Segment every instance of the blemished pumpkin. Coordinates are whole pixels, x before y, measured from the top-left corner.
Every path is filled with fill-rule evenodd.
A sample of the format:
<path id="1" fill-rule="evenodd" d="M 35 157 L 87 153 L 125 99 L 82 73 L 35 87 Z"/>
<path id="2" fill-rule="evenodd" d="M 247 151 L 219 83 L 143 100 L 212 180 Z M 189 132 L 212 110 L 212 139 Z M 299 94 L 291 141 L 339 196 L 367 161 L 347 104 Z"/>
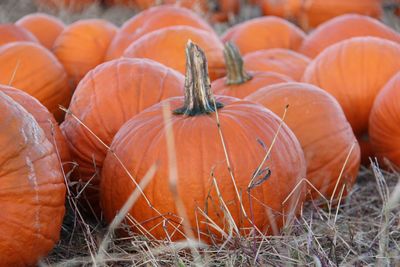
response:
<path id="1" fill-rule="evenodd" d="M 25 29 L 19 26 L 12 24 L 0 24 L 0 46 L 1 46 L 8 43 L 22 41 L 38 43 L 38 41 L 36 37 L 31 33 Z"/>
<path id="2" fill-rule="evenodd" d="M 290 50 L 277 48 L 275 49 L 261 50 L 247 54 L 243 57 L 245 69 L 249 71 L 266 71 L 279 73 L 287 76 L 291 78 L 296 81 L 300 81 L 302 77 L 305 70 L 311 61 L 309 58 L 301 54 Z"/>
<path id="3" fill-rule="evenodd" d="M 62 65 L 52 53 L 41 45 L 30 42 L 15 42 L 4 45 L 0 47 L 0 84 L 9 85 L 24 91 L 36 98 L 54 115 L 58 122 L 64 118 L 64 112 L 59 109 L 59 105 L 68 106 L 72 93 L 68 82 L 67 75 Z"/>
<path id="4" fill-rule="evenodd" d="M 352 14 L 346 14 L 332 19 L 322 24 L 309 34 L 305 39 L 299 51 L 301 53 L 312 58 L 316 57 L 323 50 L 333 44 L 352 37 L 371 36 L 387 39 L 395 42 L 400 43 L 400 34 L 396 32 L 378 20 L 367 16 Z"/>
<path id="5" fill-rule="evenodd" d="M 130 210 L 127 222 L 136 231 L 133 221 L 139 222 L 149 234 L 157 239 L 169 238 L 176 240 L 183 238 L 183 230 L 180 215 L 174 199 L 180 199 L 187 215 L 186 222 L 202 240 L 217 242 L 221 234 L 208 225 L 210 219 L 228 235 L 230 228 L 224 214 L 228 213 L 237 226 L 238 231 L 233 230 L 232 235 L 248 233 L 252 225 L 265 232 L 278 234 L 284 217 L 295 214 L 303 201 L 305 192 L 300 181 L 305 176 L 305 165 L 303 152 L 295 136 L 286 125 L 282 125 L 267 162 L 263 165 L 263 160 L 282 120 L 261 105 L 227 96 L 212 97 L 204 52 L 190 41 L 185 49 L 188 59 L 185 86 L 185 97 L 172 98 L 151 107 L 130 120 L 119 130 L 112 143 L 111 148 L 114 153 L 107 153 L 102 174 L 101 189 L 101 202 L 106 220 L 110 223 L 136 187 L 125 171 L 122 166 L 140 183 L 147 171 L 156 163 L 156 168 L 154 176 Z M 216 108 L 217 110 L 227 155 L 225 155 L 216 120 Z M 167 141 L 169 134 L 174 140 L 174 148 L 168 149 Z M 176 162 L 176 176 L 170 175 L 171 162 Z M 228 157 L 232 172 L 231 177 L 227 165 Z M 220 209 L 222 200 L 227 210 Z M 175 154 L 177 158 L 169 158 L 169 154 Z M 237 198 L 242 194 L 241 201 Z M 116 155 L 122 164 L 118 163 Z M 294 190 L 297 184 L 301 185 Z"/>
<path id="6" fill-rule="evenodd" d="M 384 158 L 388 160 L 397 167 L 400 167 L 400 131 L 399 127 L 400 121 L 400 73 L 398 73 L 392 77 L 379 93 L 374 102 L 369 119 L 369 133 L 370 141 L 374 154 L 385 164 Z"/>
<path id="7" fill-rule="evenodd" d="M 300 0 L 262 0 L 262 7 L 264 15 L 274 15 L 295 20 L 303 29 L 308 30 L 316 27 L 320 24 L 333 18 L 344 14 L 355 13 L 378 18 L 381 16 L 382 12 L 381 6 L 382 2 L 381 0 L 348 0 L 344 1 L 332 0 L 306 0 L 308 1 Z"/>
<path id="8" fill-rule="evenodd" d="M 207 57 L 210 76 L 212 81 L 225 75 L 225 66 L 223 52 L 223 44 L 216 35 L 206 31 L 187 26 L 173 26 L 151 32 L 132 43 L 124 52 L 124 57 L 135 58 L 148 58 L 154 60 L 174 69 L 184 74 L 185 72 L 186 61 L 185 56 L 185 46 L 188 40 L 191 40 L 204 48 Z"/>
<path id="9" fill-rule="evenodd" d="M 221 38 L 223 42 L 231 41 L 237 45 L 241 53 L 245 55 L 250 52 L 274 48 L 284 48 L 294 50 L 298 49 L 306 36 L 302 30 L 293 24 L 281 18 L 272 16 L 266 16 L 268 17 L 255 18 L 236 25 L 228 30 Z"/>
<path id="10" fill-rule="evenodd" d="M 52 146 L 33 117 L 21 106 L 0 91 L 0 141 L 1 145 L 0 156 L 0 200 L 1 212 L 0 237 L 0 266 L 35 266 L 40 258 L 44 257 L 55 245 L 59 238 L 65 207 L 65 185 L 59 162 Z"/>
<path id="11" fill-rule="evenodd" d="M 388 80 L 396 73 L 400 70 L 400 45 L 391 41 L 374 37 L 356 37 L 339 42 L 327 48 L 312 61 L 307 68 L 302 79 L 304 82 L 313 84 L 323 89 L 334 96 L 341 105 L 356 135 L 360 136 L 368 131 L 368 119 L 375 97 Z"/>
<path id="12" fill-rule="evenodd" d="M 216 80 L 212 82 L 212 89 L 214 94 L 219 95 L 225 95 L 239 98 L 243 98 L 248 95 L 254 92 L 260 88 L 268 85 L 285 82 L 294 81 L 289 77 L 279 73 L 271 72 L 255 71 L 247 72 L 243 65 L 243 60 L 236 46 L 230 42 L 226 42 L 224 50 L 225 63 L 227 67 L 227 76 Z"/>
<path id="13" fill-rule="evenodd" d="M 33 34 L 44 47 L 51 49 L 53 46 L 55 40 L 64 29 L 65 25 L 62 21 L 55 17 L 44 13 L 33 13 L 25 16 L 18 20 L 15 24 L 27 30 Z"/>
<path id="14" fill-rule="evenodd" d="M 272 111 L 279 116 L 282 116 L 287 105 L 289 106 L 285 119 L 285 123 L 294 133 L 298 139 L 303 149 L 307 165 L 307 179 L 313 186 L 308 187 L 310 191 L 309 198 L 315 199 L 319 198 L 321 193 L 328 201 L 332 196 L 336 197 L 341 195 L 341 192 L 344 188 L 344 196 L 349 191 L 357 176 L 360 164 L 360 149 L 351 127 L 346 118 L 344 113 L 336 99 L 326 92 L 319 88 L 309 84 L 294 82 L 288 82 L 267 86 L 262 88 L 246 97 L 245 99 L 251 101 L 261 104 Z"/>
<path id="15" fill-rule="evenodd" d="M 57 58 L 63 65 L 68 75 L 75 87 L 88 71 L 105 61 L 106 52 L 117 30 L 117 27 L 107 21 L 100 19 L 87 19 L 85 20 L 80 20 L 66 27 L 56 40 L 53 47 L 53 51 Z"/>
<path id="16" fill-rule="evenodd" d="M 79 175 L 73 178 L 86 182 L 90 181 L 86 196 L 93 206 L 98 205 L 98 192 L 99 176 L 107 150 L 100 140 L 109 146 L 114 136 L 123 124 L 132 117 L 141 111 L 164 99 L 182 94 L 183 82 L 183 75 L 154 61 L 143 59 L 117 59 L 100 65 L 88 73 L 78 86 L 72 99 L 65 121 L 61 124 L 61 128 L 67 140 L 73 157 L 79 166 L 78 171 Z M 94 133 L 92 135 L 88 129 Z"/>
<path id="17" fill-rule="evenodd" d="M 8 86 L 4 85 L 0 85 L 0 91 L 8 96 L 23 107 L 27 111 L 31 114 L 42 129 L 46 137 L 49 141 L 54 146 L 56 154 L 58 155 L 63 165 L 65 172 L 66 172 L 72 168 L 71 163 L 71 158 L 68 146 L 66 142 L 65 138 L 60 129 L 57 122 L 52 114 L 36 99 L 30 95 L 21 90 Z"/>
<path id="18" fill-rule="evenodd" d="M 150 8 L 147 10 L 141 12 L 137 15 L 126 21 L 115 36 L 107 52 L 107 60 L 115 59 L 123 55 L 124 50 L 132 43 L 144 35 L 156 30 L 167 27 L 180 25 L 184 25 L 204 30 L 216 34 L 208 23 L 195 13 L 185 8 L 169 5 L 163 5 Z"/>

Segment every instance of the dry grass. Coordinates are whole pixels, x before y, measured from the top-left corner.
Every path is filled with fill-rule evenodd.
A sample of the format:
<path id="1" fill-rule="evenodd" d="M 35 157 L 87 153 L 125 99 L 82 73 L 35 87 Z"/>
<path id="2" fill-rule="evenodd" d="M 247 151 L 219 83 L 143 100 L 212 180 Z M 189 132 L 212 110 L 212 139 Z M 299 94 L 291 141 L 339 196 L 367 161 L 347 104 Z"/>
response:
<path id="1" fill-rule="evenodd" d="M 221 245 L 213 245 L 209 246 L 191 241 L 174 242 L 149 240 L 142 235 L 132 233 L 127 237 L 118 237 L 113 233 L 120 228 L 127 230 L 126 226 L 121 223 L 128 209 L 140 194 L 135 191 L 123 210 L 110 226 L 106 226 L 101 219 L 87 219 L 81 212 L 77 204 L 81 192 L 68 191 L 67 202 L 67 212 L 63 226 L 60 242 L 49 256 L 41 261 L 40 266 L 123 266 L 142 265 L 151 266 L 168 265 L 187 266 L 191 265 L 220 266 L 247 266 L 252 265 L 291 266 L 400 266 L 400 175 L 394 171 L 382 172 L 375 162 L 370 169 L 363 168 L 353 189 L 347 198 L 342 200 L 340 206 L 334 207 L 322 201 L 307 203 L 303 208 L 301 215 L 283 229 L 282 236 L 251 235 L 228 239 Z M 83 14 L 73 15 L 63 12 L 56 14 L 66 22 L 71 22 L 81 18 L 89 18 L 96 17 L 105 18 L 119 25 L 135 13 L 130 10 L 121 8 L 105 9 L 99 6 L 93 6 Z M 0 22 L 13 22 L 29 12 L 39 11 L 27 0 L 1 0 L 0 5 Z M 246 6 L 239 18 L 234 18 L 233 23 L 255 15 L 258 12 Z M 171 160 L 171 190 L 174 186 L 174 161 Z M 142 180 L 141 189 L 151 178 L 154 170 L 150 169 L 147 178 Z M 223 31 L 227 24 L 216 25 L 218 31 Z M 174 151 L 170 149 L 170 158 L 174 157 Z M 174 140 L 169 139 L 172 148 Z M 182 200 L 177 199 L 177 204 Z M 184 212 L 180 217 L 185 217 Z"/>

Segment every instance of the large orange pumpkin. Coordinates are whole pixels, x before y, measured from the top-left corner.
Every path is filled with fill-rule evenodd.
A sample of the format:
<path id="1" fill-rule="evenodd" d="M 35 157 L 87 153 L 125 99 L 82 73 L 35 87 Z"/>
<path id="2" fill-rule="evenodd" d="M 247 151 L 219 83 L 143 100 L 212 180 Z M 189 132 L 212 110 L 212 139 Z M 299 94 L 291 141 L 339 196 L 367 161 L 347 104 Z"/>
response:
<path id="1" fill-rule="evenodd" d="M 283 124 L 267 161 L 263 166 L 262 161 L 280 125 L 280 119 L 270 111 L 257 104 L 230 97 L 219 96 L 214 99 L 210 90 L 210 81 L 207 75 L 207 65 L 204 54 L 197 46 L 189 42 L 186 52 L 188 56 L 188 66 L 185 87 L 185 97 L 171 98 L 144 111 L 124 124 L 115 137 L 111 147 L 118 159 L 112 153 L 108 153 L 104 163 L 101 186 L 101 202 L 106 220 L 111 221 L 136 187 L 133 181 L 122 166 L 133 176 L 136 182 L 140 182 L 151 167 L 156 164 L 155 175 L 128 213 L 128 222 L 134 230 L 138 231 L 133 221 L 137 222 L 153 237 L 160 239 L 168 237 L 174 240 L 182 238 L 183 229 L 179 212 L 174 199 L 180 199 L 187 215 L 186 222 L 200 238 L 206 241 L 217 239 L 222 234 L 207 226 L 212 222 L 228 234 L 236 235 L 248 233 L 252 225 L 263 231 L 277 234 L 285 216 L 294 213 L 301 204 L 304 190 L 294 188 L 305 174 L 304 155 L 296 138 L 287 126 Z M 217 124 L 215 107 L 217 109 L 227 155 L 225 155 Z M 171 162 L 176 162 L 176 176 L 171 175 Z M 232 229 L 232 225 L 227 220 L 227 214 L 234 221 L 238 231 Z M 174 148 L 168 148 L 168 138 L 174 138 Z M 171 110 L 164 111 L 166 103 L 170 104 Z M 177 158 L 169 158 L 172 153 Z M 256 171 L 261 164 L 261 171 Z M 292 190 L 294 194 L 289 198 Z"/>
<path id="2" fill-rule="evenodd" d="M 32 13 L 34 14 L 29 14 L 25 16 L 18 20 L 15 24 L 19 26 L 24 28 L 33 34 L 39 41 L 42 45 L 49 49 L 51 49 L 55 40 L 64 29 L 64 23 L 56 17 L 47 14 L 41 13 Z"/>
<path id="3" fill-rule="evenodd" d="M 255 71 L 247 72 L 243 65 L 243 60 L 238 50 L 234 44 L 230 42 L 225 43 L 224 53 L 225 61 L 227 68 L 227 76 L 216 80 L 212 82 L 212 89 L 215 94 L 220 95 L 225 95 L 242 98 L 254 92 L 260 88 L 272 84 L 292 81 L 292 79 L 285 75 L 273 72 L 269 72 Z"/>
<path id="4" fill-rule="evenodd" d="M 303 55 L 287 49 L 278 49 L 274 49 L 262 50 L 250 53 L 244 56 L 243 60 L 245 69 L 251 71 L 265 71 L 274 72 L 286 75 L 294 80 L 299 81 L 301 78 L 305 70 L 311 61 L 309 58 Z"/>
<path id="5" fill-rule="evenodd" d="M 382 12 L 381 7 L 381 0 L 306 0 L 261 0 L 263 12 L 266 15 L 274 15 L 294 19 L 303 29 L 307 30 L 313 28 L 326 21 L 340 15 L 348 13 L 356 13 L 379 18 Z"/>
<path id="6" fill-rule="evenodd" d="M 116 32 L 117 28 L 112 24 L 104 20 L 98 19 L 89 19 L 85 20 L 80 20 L 68 26 L 60 35 L 56 40 L 54 44 L 53 51 L 56 56 L 63 65 L 74 85 L 76 85 L 83 77 L 87 72 L 105 61 L 106 52 Z"/>
<path id="7" fill-rule="evenodd" d="M 246 54 L 254 51 L 273 48 L 283 48 L 295 50 L 299 48 L 306 35 L 303 31 L 293 24 L 283 19 L 272 16 L 264 17 L 252 19 L 239 24 L 231 28 L 221 37 L 224 42 L 230 41 L 236 44 L 241 52 L 241 53 Z"/>
<path id="8" fill-rule="evenodd" d="M 124 52 L 124 57 L 137 58 L 148 58 L 159 62 L 184 74 L 185 72 L 185 46 L 188 40 L 191 40 L 197 43 L 204 48 L 209 64 L 208 63 L 211 81 L 223 76 L 225 73 L 225 66 L 223 54 L 223 45 L 217 36 L 207 31 L 202 30 L 187 26 L 173 26 L 154 31 L 142 37 L 130 45 Z"/>
<path id="9" fill-rule="evenodd" d="M 61 161 L 66 171 L 73 167 L 69 164 L 71 161 L 71 157 L 69 151 L 69 149 L 64 136 L 61 131 L 53 115 L 49 112 L 47 108 L 42 105 L 39 101 L 30 95 L 22 91 L 12 87 L 4 85 L 0 85 L 0 91 L 12 98 L 16 102 L 29 112 L 35 119 L 39 125 L 43 130 L 46 137 L 55 148 L 55 152 L 58 154 Z"/>
<path id="10" fill-rule="evenodd" d="M 0 84 L 10 85 L 26 92 L 40 101 L 55 117 L 60 122 L 65 114 L 59 109 L 59 105 L 67 106 L 70 100 L 72 93 L 68 83 L 66 72 L 63 67 L 54 55 L 48 50 L 42 46 L 31 42 L 15 42 L 0 47 Z"/>
<path id="11" fill-rule="evenodd" d="M 368 131 L 368 120 L 373 101 L 378 93 L 384 85 L 394 74 L 400 70 L 400 45 L 391 41 L 374 37 L 354 37 L 331 46 L 318 55 L 310 64 L 307 68 L 303 77 L 303 81 L 309 83 L 319 86 L 334 96 L 340 103 L 356 135 L 359 136 Z"/>
<path id="12" fill-rule="evenodd" d="M 317 198 L 320 196 L 318 191 L 326 198 L 329 200 L 334 193 L 338 197 L 344 186 L 345 194 L 354 182 L 357 175 L 360 164 L 360 149 L 351 127 L 346 118 L 338 102 L 330 95 L 321 89 L 310 84 L 290 82 L 267 86 L 249 95 L 244 99 L 256 102 L 261 104 L 275 113 L 279 116 L 283 115 L 286 106 L 290 105 L 285 118 L 285 122 L 294 133 L 298 139 L 303 149 L 307 164 L 307 178 L 314 187 L 309 187 L 311 191 L 310 197 Z M 312 189 L 317 188 L 318 192 Z"/>
<path id="13" fill-rule="evenodd" d="M 185 8 L 169 5 L 160 6 L 154 7 L 140 13 L 124 23 L 114 38 L 108 50 L 106 58 L 109 60 L 120 57 L 129 45 L 142 36 L 150 32 L 163 28 L 171 26 L 184 25 L 193 27 L 214 33 L 214 30 L 201 18 L 195 13 Z"/>
<path id="14" fill-rule="evenodd" d="M 400 73 L 397 73 L 384 87 L 375 99 L 369 120 L 369 132 L 370 140 L 374 153 L 380 160 L 387 159 L 392 163 L 398 167 L 400 167 L 400 127 L 399 129 L 400 121 Z"/>
<path id="15" fill-rule="evenodd" d="M 354 14 L 347 14 L 335 18 L 322 24 L 307 36 L 302 45 L 299 51 L 304 54 L 312 58 L 316 56 L 327 47 L 333 44 L 352 37 L 363 36 L 373 36 L 394 41 L 400 43 L 400 34 L 399 34 L 379 21 L 375 19 L 365 16 Z"/>
<path id="16" fill-rule="evenodd" d="M 72 99 L 69 109 L 71 114 L 67 114 L 65 120 L 61 125 L 74 159 L 79 165 L 79 174 L 76 178 L 86 182 L 90 181 L 89 188 L 93 189 L 87 195 L 92 205 L 96 205 L 99 179 L 97 175 L 102 168 L 107 149 L 98 139 L 109 146 L 115 134 L 126 121 L 144 109 L 166 98 L 181 95 L 183 86 L 183 75 L 154 61 L 143 59 L 118 59 L 100 65 L 88 73 L 78 86 Z M 92 135 L 88 129 L 94 133 Z M 74 116 L 78 118 L 79 122 Z"/>
<path id="17" fill-rule="evenodd" d="M 11 42 L 24 41 L 38 43 L 38 41 L 34 35 L 25 29 L 16 25 L 12 24 L 0 24 L 0 46 Z"/>
<path id="18" fill-rule="evenodd" d="M 44 257 L 53 247 L 59 238 L 64 213 L 65 191 L 65 185 L 59 162 L 52 146 L 33 117 L 21 106 L 0 91 L 0 142 L 1 146 L 0 153 L 0 199 L 1 213 L 0 236 L 0 266 L 35 266 L 40 258 Z"/>

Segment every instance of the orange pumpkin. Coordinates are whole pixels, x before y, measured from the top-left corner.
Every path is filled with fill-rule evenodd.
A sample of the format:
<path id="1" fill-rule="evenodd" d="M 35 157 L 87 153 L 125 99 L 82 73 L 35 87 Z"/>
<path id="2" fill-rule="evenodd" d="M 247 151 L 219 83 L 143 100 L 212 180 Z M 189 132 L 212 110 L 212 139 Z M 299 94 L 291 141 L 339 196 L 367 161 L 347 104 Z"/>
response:
<path id="1" fill-rule="evenodd" d="M 57 18 L 43 13 L 33 13 L 25 16 L 18 20 L 15 24 L 27 30 L 33 34 L 45 48 L 51 49 L 55 40 L 63 30 L 65 26 L 63 22 Z"/>
<path id="2" fill-rule="evenodd" d="M 379 21 L 375 19 L 365 16 L 354 14 L 347 14 L 335 18 L 322 24 L 307 36 L 302 45 L 299 51 L 300 52 L 312 58 L 313 58 L 326 48 L 333 44 L 352 37 L 363 36 L 373 36 L 394 41 L 400 43 L 400 34 L 399 34 Z"/>
<path id="3" fill-rule="evenodd" d="M 38 41 L 34 35 L 28 31 L 23 28 L 13 24 L 0 24 L 0 46 L 11 42 L 24 41 L 38 43 Z"/>
<path id="4" fill-rule="evenodd" d="M 308 30 L 317 26 L 322 23 L 340 15 L 350 13 L 356 13 L 379 18 L 382 12 L 381 7 L 381 0 L 334 0 L 262 0 L 262 7 L 264 15 L 277 15 L 282 17 L 294 19 L 303 29 Z"/>
<path id="5" fill-rule="evenodd" d="M 215 94 L 220 95 L 225 95 L 242 98 L 254 92 L 260 88 L 272 84 L 292 81 L 292 79 L 285 75 L 273 72 L 262 72 L 258 71 L 247 72 L 243 65 L 243 60 L 239 52 L 234 44 L 230 42 L 225 44 L 224 55 L 227 68 L 227 76 L 216 80 L 212 82 L 212 89 Z"/>
<path id="6" fill-rule="evenodd" d="M 374 153 L 383 163 L 385 158 L 398 167 L 400 167 L 400 131 L 399 127 L 400 119 L 400 73 L 395 74 L 383 88 L 376 98 L 369 118 L 369 132 L 370 140 Z"/>
<path id="7" fill-rule="evenodd" d="M 294 80 L 299 81 L 301 78 L 305 70 L 311 61 L 309 58 L 303 55 L 287 49 L 270 49 L 266 50 L 262 50 L 250 53 L 245 55 L 243 59 L 246 70 L 253 71 L 265 71 L 274 72 L 286 75 Z"/>
<path id="8" fill-rule="evenodd" d="M 65 114 L 59 109 L 59 105 L 67 106 L 70 100 L 72 93 L 68 83 L 66 72 L 55 56 L 48 50 L 42 46 L 31 42 L 15 42 L 0 47 L 0 84 L 10 85 L 26 92 L 40 101 L 55 117 L 60 122 Z"/>
<path id="9" fill-rule="evenodd" d="M 42 105 L 38 100 L 26 93 L 22 91 L 12 87 L 4 85 L 0 85 L 0 91 L 5 94 L 11 98 L 29 112 L 34 118 L 39 125 L 43 130 L 46 137 L 55 148 L 55 152 L 59 157 L 63 165 L 66 172 L 71 169 L 72 166 L 70 166 L 71 158 L 68 146 L 64 137 L 53 115 L 49 112 L 47 108 Z"/>
<path id="10" fill-rule="evenodd" d="M 79 12 L 97 3 L 100 3 L 101 0 L 35 0 L 36 4 L 40 7 L 45 7 L 58 11 L 62 10 L 72 12 Z"/>
<path id="11" fill-rule="evenodd" d="M 237 45 L 242 54 L 246 54 L 250 52 L 273 48 L 284 48 L 294 50 L 298 49 L 306 36 L 304 32 L 292 23 L 280 18 L 272 16 L 255 18 L 236 25 L 228 30 L 222 37 L 223 42 L 231 41 Z"/>
<path id="12" fill-rule="evenodd" d="M 373 102 L 376 96 L 388 79 L 400 70 L 400 45 L 391 41 L 374 37 L 355 37 L 335 44 L 326 49 L 314 59 L 307 68 L 303 77 L 303 81 L 309 83 L 319 86 L 334 96 L 340 103 L 356 135 L 359 136 L 368 131 L 368 119 Z"/>
<path id="13" fill-rule="evenodd" d="M 188 66 L 185 87 L 185 97 L 178 97 L 167 100 L 172 110 L 166 110 L 168 116 L 163 115 L 166 102 L 155 105 L 132 118 L 119 130 L 112 143 L 111 148 L 136 182 L 140 182 L 151 167 L 156 164 L 155 174 L 153 178 L 130 210 L 127 221 L 135 232 L 139 230 L 132 221 L 138 222 L 153 237 L 160 239 L 170 238 L 174 240 L 181 239 L 183 230 L 179 211 L 175 204 L 175 199 L 180 199 L 187 216 L 185 221 L 202 240 L 218 242 L 222 234 L 207 225 L 211 222 L 219 227 L 228 235 L 247 234 L 254 225 L 263 232 L 278 234 L 286 215 L 296 213 L 304 196 L 301 186 L 293 190 L 305 173 L 304 155 L 296 138 L 286 125 L 282 125 L 268 160 L 263 166 L 263 160 L 280 124 L 280 119 L 270 111 L 257 104 L 231 97 L 219 96 L 214 99 L 210 90 L 210 81 L 207 75 L 207 65 L 204 54 L 197 46 L 189 42 L 186 52 L 188 56 Z M 101 189 L 101 202 L 106 220 L 110 222 L 118 212 L 136 187 L 113 154 L 107 153 L 102 174 Z M 167 125 L 171 130 L 176 158 L 169 158 Z M 216 119 L 216 107 L 227 151 L 225 155 L 219 134 Z M 231 228 L 224 214 L 228 214 L 236 225 L 237 231 Z M 171 176 L 171 162 L 176 162 L 176 176 Z M 232 177 L 227 166 L 227 157 L 231 165 Z M 261 164 L 261 171 L 256 171 Z"/>
<path id="14" fill-rule="evenodd" d="M 144 35 L 153 31 L 163 28 L 173 26 L 182 25 L 189 26 L 204 30 L 214 34 L 214 30 L 205 21 L 196 14 L 188 9 L 170 5 L 160 6 L 154 7 L 140 13 L 124 23 L 112 42 L 108 50 L 106 58 L 109 60 L 117 58 L 121 56 L 126 48 L 132 43 Z"/>
<path id="15" fill-rule="evenodd" d="M 154 31 L 142 37 L 130 45 L 124 52 L 124 57 L 137 58 L 148 58 L 157 61 L 182 73 L 185 73 L 185 45 L 189 39 L 197 43 L 205 49 L 209 65 L 208 63 L 211 81 L 223 76 L 225 73 L 225 66 L 223 54 L 223 45 L 216 35 L 206 31 L 187 26 L 173 26 Z"/>
<path id="16" fill-rule="evenodd" d="M 314 187 L 309 187 L 311 192 L 309 198 L 320 198 L 318 191 L 329 200 L 332 196 L 339 196 L 343 187 L 345 189 L 344 193 L 346 194 L 351 186 L 355 182 L 360 164 L 360 149 L 351 127 L 346 118 L 338 102 L 330 95 L 321 89 L 310 84 L 290 82 L 267 86 L 249 95 L 244 99 L 259 103 L 272 111 L 279 116 L 283 115 L 286 106 L 290 105 L 285 118 L 285 122 L 294 133 L 298 139 L 303 149 L 307 164 L 307 178 Z M 317 188 L 318 192 L 312 189 Z"/>
<path id="17" fill-rule="evenodd" d="M 72 99 L 69 109 L 70 114 L 67 114 L 65 120 L 61 125 L 74 159 L 79 165 L 79 176 L 75 178 L 86 182 L 90 181 L 89 187 L 91 191 L 86 194 L 92 205 L 98 205 L 98 188 L 99 178 L 96 173 L 102 168 L 107 149 L 99 140 L 109 145 L 116 133 L 126 121 L 141 111 L 163 99 L 181 94 L 183 86 L 183 75 L 154 61 L 142 59 L 118 59 L 100 65 L 88 73 L 78 86 Z M 81 122 L 74 118 L 71 114 L 78 118 Z M 89 128 L 93 133 L 92 135 L 88 130 Z"/>
<path id="18" fill-rule="evenodd" d="M 0 141 L 1 145 L 0 156 L 0 200 L 1 212 L 0 237 L 0 266 L 35 266 L 40 258 L 44 257 L 53 247 L 59 239 L 65 208 L 65 186 L 63 177 L 57 157 L 52 146 L 33 117 L 21 106 L 0 91 Z"/>
<path id="19" fill-rule="evenodd" d="M 74 85 L 76 85 L 83 77 L 87 72 L 105 61 L 106 52 L 116 32 L 117 28 L 112 24 L 104 20 L 98 19 L 89 19 L 85 20 L 80 20 L 68 26 L 60 35 L 56 40 L 54 44 L 53 51 L 56 56 L 63 65 Z"/>

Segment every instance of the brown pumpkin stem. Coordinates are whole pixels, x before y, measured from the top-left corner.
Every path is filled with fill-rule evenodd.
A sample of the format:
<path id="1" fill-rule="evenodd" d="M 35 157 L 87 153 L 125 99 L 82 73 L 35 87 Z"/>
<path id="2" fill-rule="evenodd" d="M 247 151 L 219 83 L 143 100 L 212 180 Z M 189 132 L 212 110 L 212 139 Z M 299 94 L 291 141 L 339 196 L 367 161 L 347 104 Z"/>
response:
<path id="1" fill-rule="evenodd" d="M 224 55 L 225 61 L 227 68 L 227 78 L 226 85 L 240 84 L 244 83 L 247 81 L 252 79 L 252 76 L 245 71 L 242 57 L 238 49 L 235 44 L 231 42 L 227 42 L 226 44 L 225 42 Z"/>
<path id="2" fill-rule="evenodd" d="M 185 95 L 184 106 L 175 110 L 173 114 L 193 116 L 215 112 L 215 107 L 219 108 L 223 107 L 223 104 L 215 101 L 211 91 L 211 85 L 208 73 L 208 67 L 205 55 L 201 48 L 189 40 L 186 47 L 186 66 L 185 89 Z"/>

